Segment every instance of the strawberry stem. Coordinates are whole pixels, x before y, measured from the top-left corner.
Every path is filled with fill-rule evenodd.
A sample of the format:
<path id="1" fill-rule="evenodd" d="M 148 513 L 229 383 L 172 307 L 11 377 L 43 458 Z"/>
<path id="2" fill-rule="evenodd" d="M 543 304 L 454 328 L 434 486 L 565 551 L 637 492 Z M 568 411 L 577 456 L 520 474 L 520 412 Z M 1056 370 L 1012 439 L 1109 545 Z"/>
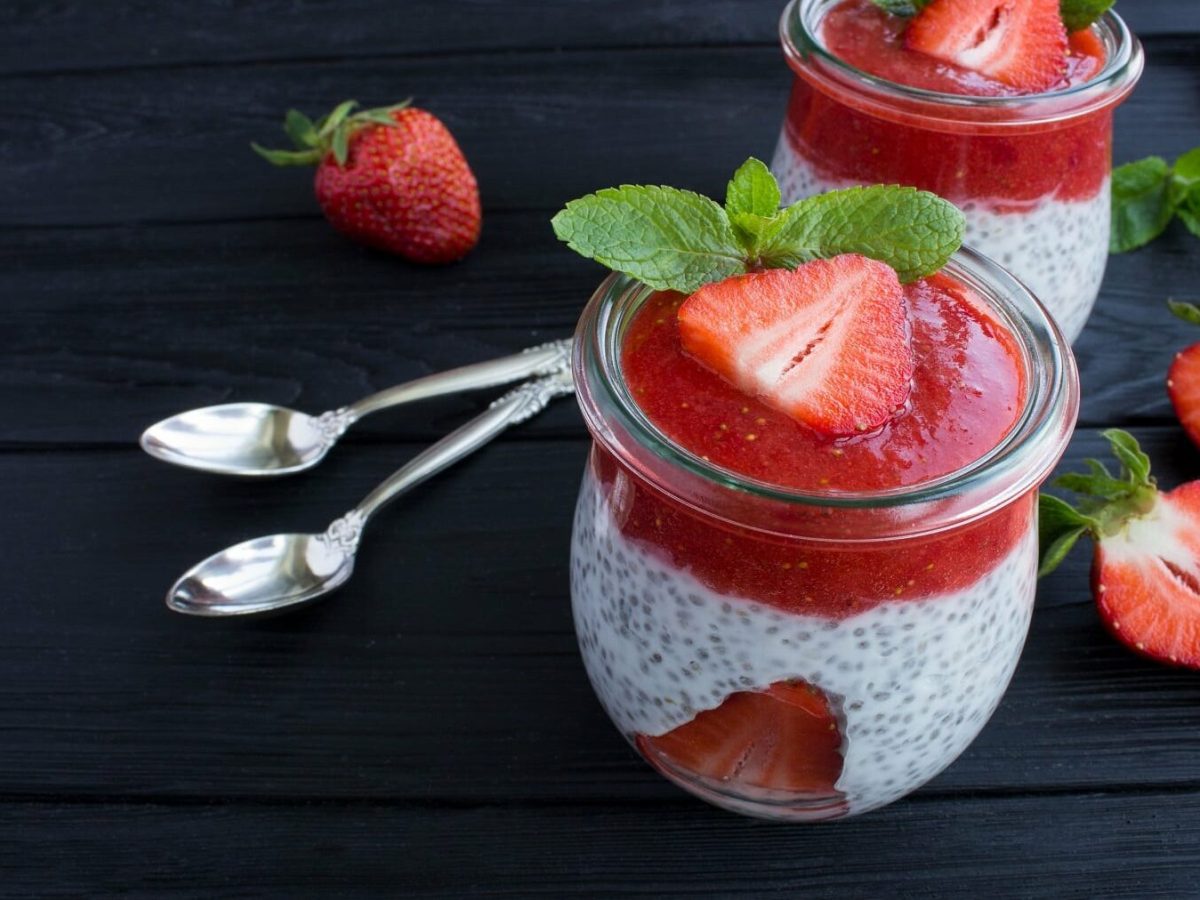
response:
<path id="1" fill-rule="evenodd" d="M 1085 460 L 1088 473 L 1067 473 L 1055 480 L 1054 485 L 1083 496 L 1075 507 L 1058 497 L 1044 493 L 1039 496 L 1039 534 L 1040 552 L 1039 577 L 1054 570 L 1082 535 L 1089 534 L 1095 539 L 1116 535 L 1133 519 L 1147 515 L 1155 508 L 1159 495 L 1155 480 L 1150 473 L 1150 461 L 1133 436 L 1119 428 L 1103 431 L 1121 465 L 1119 476 L 1112 475 L 1102 462 L 1092 459 Z"/>
<path id="2" fill-rule="evenodd" d="M 295 109 L 287 111 L 283 128 L 296 148 L 291 150 L 269 149 L 255 143 L 251 144 L 252 149 L 269 162 L 278 166 L 295 166 L 318 165 L 331 154 L 340 167 L 348 161 L 351 136 L 361 128 L 378 126 L 397 127 L 393 113 L 410 106 L 412 97 L 396 104 L 355 112 L 358 102 L 351 99 L 340 103 L 328 114 L 315 122 Z"/>

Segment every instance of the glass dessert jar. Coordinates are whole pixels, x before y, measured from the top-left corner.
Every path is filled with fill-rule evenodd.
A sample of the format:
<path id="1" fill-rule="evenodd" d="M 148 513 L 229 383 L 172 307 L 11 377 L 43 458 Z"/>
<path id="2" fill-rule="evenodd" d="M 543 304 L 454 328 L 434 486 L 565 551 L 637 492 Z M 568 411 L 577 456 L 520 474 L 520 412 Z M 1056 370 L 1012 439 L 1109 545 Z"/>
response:
<path id="1" fill-rule="evenodd" d="M 1134 87 L 1144 67 L 1142 47 L 1118 16 L 1109 12 L 1091 29 L 1103 62 L 1095 76 L 1057 91 L 1019 96 L 976 96 L 923 89 L 872 75 L 841 60 L 827 49 L 821 31 L 829 11 L 847 0 L 792 0 L 783 13 L 780 29 L 785 56 L 796 77 L 771 168 L 781 184 L 785 203 L 852 184 L 897 183 L 934 192 L 962 208 L 967 220 L 966 243 L 999 261 L 1027 284 L 1051 312 L 1070 342 L 1080 334 L 1097 297 L 1109 249 L 1112 112 Z"/>
<path id="2" fill-rule="evenodd" d="M 639 405 L 622 369 L 622 349 L 634 317 L 655 292 L 623 275 L 603 281 L 584 312 L 577 331 L 574 367 L 579 401 L 594 442 L 579 496 L 572 542 L 571 581 L 575 624 L 585 667 L 598 697 L 617 727 L 652 766 L 681 787 L 719 806 L 754 816 L 808 822 L 858 814 L 891 802 L 936 776 L 964 750 L 994 711 L 1010 680 L 1028 629 L 1034 596 L 1037 549 L 1036 492 L 1067 446 L 1078 410 L 1078 377 L 1068 343 L 1027 289 L 993 261 L 963 248 L 942 273 L 970 290 L 992 320 L 1010 333 L 1023 388 L 1013 424 L 999 441 L 956 470 L 912 485 L 867 491 L 800 491 L 740 475 L 682 447 L 651 421 Z"/>

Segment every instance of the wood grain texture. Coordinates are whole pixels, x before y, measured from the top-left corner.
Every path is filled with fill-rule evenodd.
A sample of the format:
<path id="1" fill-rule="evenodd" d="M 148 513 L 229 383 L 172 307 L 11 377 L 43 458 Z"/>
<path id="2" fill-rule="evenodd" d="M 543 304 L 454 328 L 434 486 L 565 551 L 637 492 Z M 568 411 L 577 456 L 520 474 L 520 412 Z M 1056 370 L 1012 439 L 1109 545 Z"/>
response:
<path id="1" fill-rule="evenodd" d="M 333 3 L 273 0 L 246 5 L 223 0 L 172 6 L 140 0 L 133 2 L 67 0 L 53 4 L 15 0 L 0 8 L 0 72 L 141 67 L 276 60 L 473 53 L 494 50 L 753 44 L 775 44 L 783 0 L 651 0 L 633 4 L 619 0 L 577 0 L 549 4 L 535 0 L 473 0 L 448 6 L 443 0 L 408 0 L 401 6 L 384 9 L 368 0 Z M 1185 0 L 1125 0 L 1118 9 L 1135 32 L 1143 36 L 1200 31 L 1200 10 Z M 56 53 L 43 52 L 48 45 L 60 48 Z"/>
<path id="2" fill-rule="evenodd" d="M 623 183 L 670 183 L 718 196 L 734 168 L 750 154 L 770 158 L 780 126 L 791 76 L 777 47 L 649 49 L 622 53 L 618 64 L 605 52 L 493 54 L 447 60 L 430 58 L 105 72 L 3 79 L 0 119 L 23 124 L 0 134 L 0 227 L 258 219 L 317 215 L 309 171 L 273 168 L 250 152 L 249 142 L 279 139 L 283 111 L 292 105 L 315 113 L 350 95 L 367 102 L 387 102 L 412 94 L 446 120 L 480 178 L 487 230 L 492 212 L 513 209 L 557 210 L 566 200 L 605 186 Z M 1150 65 L 1142 86 L 1118 113 L 1115 154 L 1118 162 L 1154 153 L 1176 155 L 1196 144 L 1198 36 L 1147 38 Z"/>
<path id="3" fill-rule="evenodd" d="M 615 897 L 901 898 L 962 897 L 1015 898 L 1176 898 L 1193 896 L 1200 855 L 1200 793 L 1149 792 L 1123 795 L 1012 797 L 981 803 L 947 797 L 901 803 L 866 817 L 833 825 L 786 828 L 729 816 L 678 797 L 638 806 L 608 802 L 562 807 L 481 806 L 436 808 L 382 805 L 231 806 L 227 805 L 163 806 L 136 803 L 12 804 L 6 810 L 23 825 L 0 844 L 0 859 L 8 891 L 44 897 L 109 895 L 138 898 L 353 897 L 371 896 L 556 898 Z"/>
<path id="4" fill-rule="evenodd" d="M 14 0 L 0 13 L 0 361 L 0 531 L 7 582 L 0 655 L 0 896 L 257 897 L 349 896 L 1178 897 L 1196 893 L 1200 681 L 1136 658 L 1102 632 L 1088 592 L 1085 547 L 1041 585 L 1029 643 L 1011 688 L 992 721 L 959 761 L 915 796 L 861 820 L 810 829 L 774 828 L 714 811 L 676 791 L 639 760 L 604 716 L 582 670 L 572 629 L 566 578 L 572 505 L 588 445 L 578 411 L 566 401 L 397 504 L 367 532 L 354 580 L 336 598 L 287 618 L 253 622 L 201 622 L 171 615 L 161 604 L 166 586 L 190 563 L 236 540 L 282 530 L 319 529 L 434 437 L 479 409 L 486 397 L 452 399 L 386 413 L 361 425 L 316 473 L 273 483 L 235 483 L 171 469 L 141 456 L 132 443 L 145 424 L 183 407 L 254 398 L 319 411 L 395 382 L 568 334 L 601 272 L 556 243 L 546 221 L 563 200 L 614 182 L 665 181 L 716 194 L 746 154 L 771 154 L 790 78 L 773 35 L 781 0 L 654 0 L 323 2 L 315 0 L 173 4 Z M 479 174 L 486 202 L 484 242 L 462 265 L 431 271 L 363 250 L 336 236 L 319 217 L 305 172 L 270 169 L 246 145 L 273 136 L 288 105 L 317 111 L 346 96 L 383 102 L 412 93 L 449 122 Z M 1084 389 L 1083 423 L 1063 466 L 1104 453 L 1099 425 L 1133 423 L 1166 487 L 1200 475 L 1200 456 L 1172 422 L 1161 381 L 1172 352 L 1196 336 L 1162 307 L 1200 282 L 1196 241 L 1178 229 L 1149 249 L 1112 259 L 1099 307 L 1077 348 Z M 1198 143 L 1200 8 L 1177 0 L 1122 0 L 1122 11 L 1148 44 L 1146 80 L 1117 116 L 1116 160 L 1178 153 Z"/>
<path id="5" fill-rule="evenodd" d="M 570 521 L 587 442 L 515 440 L 491 447 L 390 510 L 369 530 L 352 584 L 322 605 L 271 621 L 203 622 L 172 615 L 161 606 L 165 587 L 189 564 L 235 541 L 276 531 L 319 530 L 416 449 L 411 446 L 364 446 L 328 462 L 321 474 L 273 483 L 235 483 L 171 469 L 130 451 L 0 453 L 0 540 L 22 564 L 0 643 L 0 728 L 0 796 L 124 797 L 266 801 L 351 800 L 476 803 L 670 800 L 676 791 L 635 758 L 603 714 L 580 667 L 570 616 L 567 573 Z M 1082 546 L 1042 588 L 1029 644 L 1010 691 L 991 724 L 964 757 L 925 790 L 938 796 L 1165 785 L 1200 789 L 1200 736 L 1194 724 L 1200 688 L 1194 675 L 1140 660 L 1106 637 L 1094 613 L 1087 586 L 1088 553 Z M 1139 431 L 1165 486 L 1200 475 L 1200 455 L 1173 428 Z M 1105 452 L 1097 433 L 1085 430 L 1074 442 L 1065 466 Z M 46 509 L 70 517 L 65 530 Z"/>
<path id="6" fill-rule="evenodd" d="M 0 256 L 0 446 L 130 444 L 148 424 L 184 408 L 237 400 L 263 400 L 317 412 L 404 380 L 569 334 L 603 270 L 571 253 L 554 238 L 543 212 L 491 214 L 480 248 L 461 264 L 447 269 L 426 269 L 356 247 L 318 220 L 9 232 Z M 1166 311 L 1165 297 L 1185 295 L 1200 279 L 1196 239 L 1179 226 L 1151 248 L 1111 258 L 1098 307 L 1076 348 L 1084 391 L 1082 423 L 1154 424 L 1172 420 L 1162 381 L 1173 353 L 1200 335 Z M 396 409 L 359 424 L 347 440 L 431 440 L 474 411 L 495 392 Z M 531 434 L 581 437 L 581 423 L 558 408 L 530 425 Z"/>

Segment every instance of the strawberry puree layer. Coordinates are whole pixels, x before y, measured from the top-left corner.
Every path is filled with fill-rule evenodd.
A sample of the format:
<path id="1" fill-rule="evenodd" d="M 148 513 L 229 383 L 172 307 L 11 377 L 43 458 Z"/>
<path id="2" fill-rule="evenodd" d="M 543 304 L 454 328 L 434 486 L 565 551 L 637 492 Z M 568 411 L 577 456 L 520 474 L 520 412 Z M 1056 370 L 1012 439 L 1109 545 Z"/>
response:
<path id="1" fill-rule="evenodd" d="M 874 433 L 844 440 L 830 440 L 745 394 L 683 353 L 676 315 L 682 296 L 664 293 L 653 295 L 635 316 L 625 336 L 622 367 L 628 387 L 645 414 L 672 440 L 711 462 L 760 481 L 809 491 L 872 490 L 918 484 L 964 467 L 995 447 L 1012 427 L 1024 400 L 1025 384 L 1011 334 L 980 309 L 978 299 L 963 286 L 940 275 L 904 287 L 917 363 L 907 406 L 889 424 Z M 968 528 L 925 541 L 905 541 L 902 553 L 889 544 L 802 547 L 792 540 L 770 541 L 684 508 L 641 483 L 619 494 L 621 529 L 630 539 L 654 545 L 674 564 L 688 571 L 715 591 L 758 600 L 786 610 L 844 618 L 886 600 L 930 596 L 973 583 L 1005 556 L 1028 528 L 1024 511 L 1003 510 Z M 603 455 L 596 465 L 606 483 L 617 477 L 617 463 Z M 829 516 L 829 510 L 797 510 L 797 516 Z"/>
<path id="2" fill-rule="evenodd" d="M 859 183 L 899 183 L 931 191 L 960 205 L 970 201 L 987 204 L 995 211 L 1027 207 L 1031 202 L 1048 198 L 1080 200 L 1094 197 L 1105 185 L 1111 163 L 1111 109 L 1107 107 L 1057 122 L 986 132 L 983 126 L 972 128 L 966 123 L 980 120 L 981 112 L 963 113 L 963 127 L 952 131 L 914 111 L 882 116 L 863 110 L 853 89 L 817 83 L 802 69 L 794 83 L 782 139 L 826 180 L 847 180 Z M 1012 92 L 996 82 L 903 48 L 899 34 L 905 20 L 884 13 L 867 0 L 847 0 L 826 14 L 819 31 L 827 50 L 846 63 L 899 84 L 957 94 L 991 96 Z M 1103 46 L 1089 31 L 1073 37 L 1065 86 L 1089 79 L 1103 66 Z M 950 117 L 955 110 L 948 106 L 940 114 Z"/>
<path id="3" fill-rule="evenodd" d="M 999 702 L 1017 662 L 1031 616 L 1036 562 L 1036 538 L 1031 497 L 1015 503 L 1023 529 L 986 572 L 961 586 L 913 601 L 885 592 L 850 617 L 784 611 L 777 607 L 804 608 L 803 603 L 761 604 L 735 589 L 715 590 L 690 566 L 673 561 L 667 541 L 652 542 L 631 537 L 621 521 L 628 502 L 623 496 L 639 491 L 621 469 L 606 484 L 599 450 L 585 476 L 576 514 L 572 554 L 572 594 L 576 628 L 589 678 L 608 713 L 628 738 L 661 736 L 722 705 L 731 695 L 798 680 L 822 690 L 836 716 L 841 745 L 842 768 L 829 797 L 702 779 L 663 758 L 651 759 L 666 775 L 722 806 L 752 814 L 809 820 L 863 812 L 882 805 L 916 788 L 950 764 L 979 732 Z M 784 754 L 800 760 L 817 749 L 790 745 Z M 947 552 L 941 562 L 952 568 L 956 560 Z"/>

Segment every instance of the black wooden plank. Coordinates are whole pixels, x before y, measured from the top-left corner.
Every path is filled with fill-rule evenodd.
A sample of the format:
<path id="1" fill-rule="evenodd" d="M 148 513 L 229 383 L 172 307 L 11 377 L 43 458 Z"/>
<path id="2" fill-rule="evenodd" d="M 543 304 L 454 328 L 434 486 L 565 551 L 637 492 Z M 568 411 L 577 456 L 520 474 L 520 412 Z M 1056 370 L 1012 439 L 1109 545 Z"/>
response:
<path id="1" fill-rule="evenodd" d="M 402 8 L 381 12 L 379 5 L 361 0 L 331 4 L 274 0 L 247 5 L 219 2 L 173 5 L 70 0 L 55 4 L 13 2 L 0 7 L 0 72 L 220 63 L 292 59 L 441 54 L 503 49 L 672 46 L 706 44 L 774 43 L 783 0 L 656 0 L 632 4 L 618 0 L 580 0 L 548 6 L 533 0 L 480 0 L 455 8 L 434 0 L 407 0 Z M 1132 28 L 1141 35 L 1200 31 L 1200 10 L 1180 0 L 1126 0 L 1119 9 Z"/>
<path id="2" fill-rule="evenodd" d="M 11 446 L 71 442 L 129 444 L 147 424 L 178 410 L 218 402 L 253 399 L 287 404 L 313 412 L 333 407 L 390 384 L 571 333 L 583 304 L 602 276 L 600 267 L 581 259 L 557 242 L 543 212 L 492 214 L 481 247 L 463 263 L 447 269 L 422 268 L 359 248 L 331 231 L 320 220 L 10 232 L 0 256 L 0 441 Z M 1077 347 L 1084 390 L 1083 423 L 1153 423 L 1171 420 L 1162 380 L 1173 353 L 1200 335 L 1167 313 L 1164 299 L 1200 282 L 1200 256 L 1195 239 L 1181 227 L 1146 250 L 1111 258 L 1099 306 Z M 444 433 L 491 395 L 417 405 L 363 422 L 347 439 L 430 439 Z M 579 417 L 559 408 L 531 424 L 532 434 L 583 435 Z"/>
<path id="3" fill-rule="evenodd" d="M 413 447 L 362 446 L 327 462 L 320 474 L 272 484 L 234 483 L 169 469 L 130 451 L 0 453 L 0 538 L 11 561 L 6 621 L 0 644 L 0 795 L 164 798 L 347 799 L 474 803 L 669 799 L 675 791 L 636 759 L 604 717 L 577 659 L 568 603 L 567 560 L 572 504 L 586 448 L 584 441 L 514 441 L 496 445 L 387 512 L 367 534 L 353 582 L 335 599 L 288 617 L 259 622 L 204 622 L 171 615 L 160 604 L 165 587 L 184 567 L 231 542 L 274 531 L 320 529 L 413 451 Z M 1199 685 L 1194 675 L 1142 661 L 1111 641 L 1099 626 L 1087 591 L 1087 553 L 1081 549 L 1043 588 L 1029 646 L 1005 702 L 978 742 L 928 790 L 936 794 L 1108 788 L 1119 784 L 1200 787 Z M 1173 428 L 1141 431 L 1165 485 L 1200 473 L 1200 458 Z M 1071 448 L 1070 460 L 1102 453 L 1096 433 L 1084 432 Z"/>
<path id="4" fill-rule="evenodd" d="M 667 182 L 711 193 L 722 191 L 731 170 L 749 154 L 770 155 L 779 129 L 790 77 L 780 53 L 773 47 L 660 49 L 613 54 L 604 52 L 507 54 L 460 57 L 182 69 L 7 78 L 0 96 L 0 117 L 23 124 L 0 139 L 0 225 L 86 224 L 280 217 L 316 214 L 307 172 L 274 169 L 250 153 L 248 141 L 271 139 L 287 106 L 321 111 L 347 95 L 378 103 L 411 93 L 448 121 L 478 172 L 486 209 L 555 209 L 568 199 L 603 186 L 625 182 Z M 1196 143 L 1198 36 L 1148 38 L 1151 65 L 1143 85 L 1119 115 L 1116 152 L 1118 161 L 1152 153 L 1177 154 Z"/>
<path id="5" fill-rule="evenodd" d="M 277 402 L 314 412 L 344 404 L 390 384 L 570 335 L 585 301 L 605 273 L 566 249 L 552 235 L 546 213 L 493 215 L 481 247 L 463 263 L 447 268 L 421 267 L 358 247 L 316 220 L 132 229 L 38 230 L 13 234 L 0 253 L 0 396 L 0 442 L 132 442 L 147 424 L 184 408 L 235 400 Z M 496 394 L 488 391 L 475 397 L 431 401 L 364 421 L 349 436 L 389 435 L 426 440 L 440 435 Z M 555 409 L 532 424 L 535 432 L 583 434 L 576 415 Z"/>
<path id="6" fill-rule="evenodd" d="M 550 808 L 481 807 L 460 809 L 325 805 L 274 807 L 216 806 L 174 807 L 145 804 L 7 804 L 0 807 L 0 819 L 10 822 L 0 846 L 6 893 L 43 897 L 115 895 L 134 898 L 237 898 L 262 896 L 549 897 L 747 897 L 866 898 L 872 897 L 1173 898 L 1193 896 L 1200 859 L 1200 793 L 1144 793 L 1128 795 L 1017 797 L 981 802 L 943 798 L 906 803 L 837 825 L 782 827 L 740 819 L 682 799 L 632 807 L 612 803 Z"/>

